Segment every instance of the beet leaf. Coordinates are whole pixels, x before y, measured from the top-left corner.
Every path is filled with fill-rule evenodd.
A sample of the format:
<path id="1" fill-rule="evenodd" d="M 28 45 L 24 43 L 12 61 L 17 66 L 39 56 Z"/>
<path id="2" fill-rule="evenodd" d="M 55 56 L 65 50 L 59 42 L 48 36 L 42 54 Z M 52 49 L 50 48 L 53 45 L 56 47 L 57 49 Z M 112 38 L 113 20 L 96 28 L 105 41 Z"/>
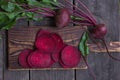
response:
<path id="1" fill-rule="evenodd" d="M 86 31 L 85 34 L 84 32 L 81 38 L 81 40 L 79 44 L 79 50 L 80 50 L 82 55 L 85 56 L 87 56 L 89 53 L 89 47 L 87 46 L 88 34 Z"/>

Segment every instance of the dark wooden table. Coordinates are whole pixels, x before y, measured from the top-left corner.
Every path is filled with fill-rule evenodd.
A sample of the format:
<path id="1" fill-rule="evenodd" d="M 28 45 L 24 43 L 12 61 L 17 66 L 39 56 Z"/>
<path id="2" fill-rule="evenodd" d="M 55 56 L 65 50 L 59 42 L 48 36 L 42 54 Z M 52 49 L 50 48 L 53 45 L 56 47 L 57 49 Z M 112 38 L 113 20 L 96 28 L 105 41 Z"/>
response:
<path id="1" fill-rule="evenodd" d="M 7 32 L 5 31 L 1 31 L 2 39 L 0 39 L 0 80 L 89 80 L 93 80 L 92 78 L 89 74 L 88 70 L 43 70 L 43 71 L 41 70 L 37 71 L 39 70 L 34 71 L 30 70 L 24 71 L 11 71 L 7 70 L 7 50 Z M 89 7 L 92 12 L 96 17 L 98 20 L 98 22 L 103 22 L 107 25 L 109 32 L 108 30 L 108 34 L 106 37 L 108 41 L 119 41 L 120 39 L 120 27 L 119 4 L 119 0 L 80 0 L 82 1 Z M 91 53 L 88 58 L 90 66 L 91 66 L 97 77 L 97 80 L 120 80 L 120 71 L 119 66 L 120 68 L 120 62 L 115 61 L 109 58 L 107 54 L 103 53 L 97 53 L 95 54 Z M 29 22 L 25 20 L 19 20 L 15 26 L 17 27 L 22 26 L 34 26 L 47 25 L 51 25 L 51 20 L 43 21 L 44 22 L 39 22 L 29 21 Z M 112 53 L 113 56 L 120 58 L 120 54 L 118 53 Z M 72 0 L 69 1 L 73 2 Z M 77 4 L 78 6 L 80 5 L 78 4 Z"/>

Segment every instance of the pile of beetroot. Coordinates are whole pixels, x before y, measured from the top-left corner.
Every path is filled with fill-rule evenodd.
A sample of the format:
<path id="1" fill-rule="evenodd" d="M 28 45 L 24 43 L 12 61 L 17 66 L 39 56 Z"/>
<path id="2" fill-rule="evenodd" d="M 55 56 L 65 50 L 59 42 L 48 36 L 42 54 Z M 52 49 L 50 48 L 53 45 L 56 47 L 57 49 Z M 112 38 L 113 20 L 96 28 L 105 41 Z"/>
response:
<path id="1" fill-rule="evenodd" d="M 57 62 L 62 66 L 60 67 L 67 68 L 71 68 L 76 67 L 79 63 L 81 58 L 81 54 L 79 50 L 76 47 L 65 44 L 59 34 L 55 33 L 52 33 L 46 30 L 41 30 L 37 33 L 35 43 L 35 48 L 36 46 L 35 50 L 28 49 L 24 49 L 24 50 L 20 52 L 18 59 L 19 59 L 19 63 L 22 67 L 27 68 L 47 68 L 52 67 L 53 64 Z"/>

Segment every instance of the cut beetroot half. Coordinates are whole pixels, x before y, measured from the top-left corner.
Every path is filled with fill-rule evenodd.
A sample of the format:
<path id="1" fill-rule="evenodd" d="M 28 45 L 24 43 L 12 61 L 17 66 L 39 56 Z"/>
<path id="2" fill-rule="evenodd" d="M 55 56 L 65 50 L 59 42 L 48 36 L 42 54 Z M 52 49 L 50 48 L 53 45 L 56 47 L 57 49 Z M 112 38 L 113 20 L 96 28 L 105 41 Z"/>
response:
<path id="1" fill-rule="evenodd" d="M 38 50 L 44 51 L 48 53 L 52 53 L 56 46 L 55 40 L 50 36 L 48 35 L 42 35 L 36 40 L 35 45 Z"/>
<path id="2" fill-rule="evenodd" d="M 37 34 L 36 37 L 36 39 L 40 37 L 42 35 L 49 35 L 51 33 L 47 30 L 40 29 Z"/>
<path id="3" fill-rule="evenodd" d="M 32 52 L 30 56 L 28 56 L 28 61 L 31 67 L 34 68 L 46 68 L 51 66 L 52 64 L 52 60 L 50 54 L 44 54 L 46 53 L 41 51 L 35 50 L 37 51 Z"/>
<path id="4" fill-rule="evenodd" d="M 21 51 L 18 57 L 19 64 L 23 67 L 25 68 L 29 68 L 29 64 L 27 63 L 27 59 L 28 55 L 33 51 L 30 49 L 23 49 L 25 50 Z"/>
<path id="5" fill-rule="evenodd" d="M 67 46 L 62 50 L 61 55 L 61 61 L 62 61 L 64 65 L 69 66 L 71 66 L 74 67 L 72 66 L 76 67 L 79 63 L 81 56 L 80 50 L 79 52 L 78 49 L 72 46 Z"/>

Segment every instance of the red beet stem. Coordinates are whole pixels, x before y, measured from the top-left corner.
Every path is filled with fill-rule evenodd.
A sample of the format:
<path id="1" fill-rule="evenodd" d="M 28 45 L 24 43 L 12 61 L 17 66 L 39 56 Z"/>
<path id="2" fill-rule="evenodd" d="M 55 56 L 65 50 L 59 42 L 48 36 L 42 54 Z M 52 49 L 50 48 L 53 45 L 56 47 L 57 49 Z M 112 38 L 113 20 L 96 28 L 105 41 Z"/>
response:
<path id="1" fill-rule="evenodd" d="M 74 5 L 67 0 L 65 0 L 65 1 L 75 8 L 81 12 L 78 13 L 82 12 L 80 13 L 85 16 L 90 20 L 91 20 L 91 22 L 95 25 L 96 24 L 91 17 L 79 8 L 75 5 Z"/>
<path id="2" fill-rule="evenodd" d="M 96 23 L 97 22 L 91 11 L 89 10 L 85 4 L 84 4 L 79 0 L 76 1 L 80 4 L 82 5 L 80 6 L 83 6 L 85 10 L 89 13 L 94 23 Z"/>
<path id="3" fill-rule="evenodd" d="M 85 23 L 83 23 L 71 21 L 71 23 L 78 25 L 89 26 L 93 26 L 93 24 Z"/>
<path id="4" fill-rule="evenodd" d="M 56 15 L 56 12 L 53 10 L 49 8 L 40 8 L 40 9 L 45 11 L 54 15 Z"/>
<path id="5" fill-rule="evenodd" d="M 89 72 L 90 72 L 92 77 L 93 77 L 94 80 L 96 80 L 96 76 L 92 70 L 87 62 L 86 58 L 83 56 L 82 56 L 85 63 L 88 68 Z"/>
<path id="6" fill-rule="evenodd" d="M 36 11 L 40 9 L 37 8 L 32 8 L 24 11 L 31 12 Z"/>
<path id="7" fill-rule="evenodd" d="M 44 15 L 45 16 L 50 17 L 54 17 L 54 15 L 50 13 L 40 12 L 37 11 L 33 11 L 33 12 Z"/>
<path id="8" fill-rule="evenodd" d="M 108 49 L 107 45 L 105 41 L 105 39 L 101 39 L 103 43 L 105 46 L 107 52 L 110 58 L 111 57 L 113 60 L 120 61 L 120 59 L 117 58 L 111 55 Z"/>
<path id="9" fill-rule="evenodd" d="M 74 10 L 73 11 L 73 15 L 72 13 L 73 16 L 83 18 L 83 19 L 88 21 L 88 22 L 92 23 L 90 19 L 89 21 L 88 17 L 87 19 L 86 16 L 80 14 L 78 11 Z"/>

